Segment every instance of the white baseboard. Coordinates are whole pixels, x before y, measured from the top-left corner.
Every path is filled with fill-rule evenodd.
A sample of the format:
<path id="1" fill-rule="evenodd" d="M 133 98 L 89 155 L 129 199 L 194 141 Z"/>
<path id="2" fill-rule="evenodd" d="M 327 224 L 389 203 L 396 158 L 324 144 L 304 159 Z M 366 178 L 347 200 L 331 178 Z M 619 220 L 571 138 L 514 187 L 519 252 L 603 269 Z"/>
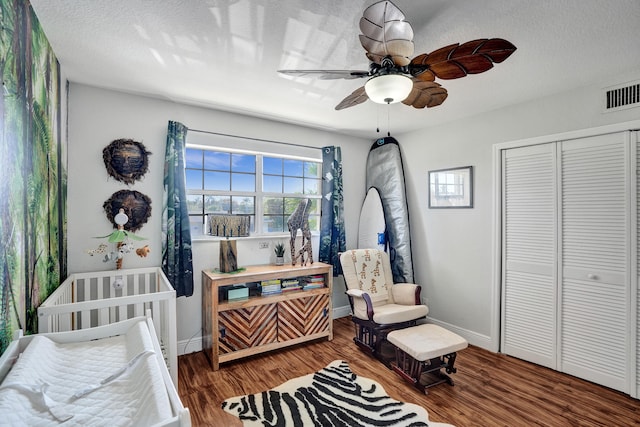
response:
<path id="1" fill-rule="evenodd" d="M 493 348 L 494 344 L 490 336 L 483 335 L 476 332 L 461 328 L 451 324 L 446 323 L 430 317 L 427 317 L 427 322 L 430 323 L 436 324 L 444 328 L 461 336 L 466 339 L 469 344 L 494 352 Z"/>
<path id="2" fill-rule="evenodd" d="M 348 305 L 340 307 L 334 307 L 333 310 L 333 317 L 334 319 L 348 316 L 351 316 L 351 307 Z"/>
<path id="3" fill-rule="evenodd" d="M 187 340 L 182 340 L 177 342 L 178 350 L 178 356 L 200 351 L 203 349 L 202 339 L 201 335 Z"/>

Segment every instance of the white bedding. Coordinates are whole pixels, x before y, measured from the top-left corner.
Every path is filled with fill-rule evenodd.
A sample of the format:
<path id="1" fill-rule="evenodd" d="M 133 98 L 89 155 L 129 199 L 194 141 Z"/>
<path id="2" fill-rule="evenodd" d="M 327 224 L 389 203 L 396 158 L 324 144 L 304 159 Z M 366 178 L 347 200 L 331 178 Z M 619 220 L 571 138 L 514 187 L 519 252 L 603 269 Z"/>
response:
<path id="1" fill-rule="evenodd" d="M 149 332 L 144 319 L 132 325 L 126 334 L 90 341 L 67 343 L 57 343 L 44 336 L 34 336 L 0 386 L 0 425 L 21 426 L 42 426 L 47 425 L 82 426 L 144 426 L 156 424 L 173 416 L 169 399 Z"/>

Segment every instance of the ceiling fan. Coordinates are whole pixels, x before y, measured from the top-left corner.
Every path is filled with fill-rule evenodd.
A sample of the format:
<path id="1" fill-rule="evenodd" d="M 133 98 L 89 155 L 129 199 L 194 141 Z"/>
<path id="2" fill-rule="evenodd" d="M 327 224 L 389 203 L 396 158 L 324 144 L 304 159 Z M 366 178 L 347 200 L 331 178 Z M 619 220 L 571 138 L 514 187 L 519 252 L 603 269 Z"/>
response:
<path id="1" fill-rule="evenodd" d="M 277 70 L 283 74 L 302 77 L 317 77 L 321 79 L 347 79 L 370 78 L 365 85 L 357 89 L 341 101 L 334 109 L 340 110 L 360 104 L 369 99 L 377 103 L 386 104 L 401 102 L 416 108 L 433 107 L 442 104 L 448 95 L 447 90 L 435 81 L 436 77 L 440 79 L 455 79 L 484 72 L 492 68 L 494 63 L 500 63 L 507 59 L 517 48 L 508 41 L 500 38 L 482 39 L 449 45 L 427 54 L 422 54 L 410 59 L 414 52 L 413 30 L 402 11 L 390 1 L 386 0 L 375 3 L 364 10 L 359 26 L 362 33 L 359 37 L 367 57 L 371 61 L 369 70 Z"/>

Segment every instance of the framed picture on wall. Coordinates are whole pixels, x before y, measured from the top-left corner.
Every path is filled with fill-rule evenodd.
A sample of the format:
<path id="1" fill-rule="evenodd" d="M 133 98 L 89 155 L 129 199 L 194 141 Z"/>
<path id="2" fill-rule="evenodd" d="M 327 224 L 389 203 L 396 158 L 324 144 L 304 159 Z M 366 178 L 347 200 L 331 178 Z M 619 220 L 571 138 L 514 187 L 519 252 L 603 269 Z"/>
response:
<path id="1" fill-rule="evenodd" d="M 429 171 L 428 204 L 429 208 L 473 208 L 473 166 L 463 167 Z"/>

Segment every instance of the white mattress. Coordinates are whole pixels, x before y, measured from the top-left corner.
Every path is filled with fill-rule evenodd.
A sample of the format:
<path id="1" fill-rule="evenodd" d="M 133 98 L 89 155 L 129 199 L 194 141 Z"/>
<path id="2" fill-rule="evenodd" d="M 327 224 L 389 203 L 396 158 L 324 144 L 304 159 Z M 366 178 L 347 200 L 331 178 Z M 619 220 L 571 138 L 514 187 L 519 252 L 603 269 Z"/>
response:
<path id="1" fill-rule="evenodd" d="M 62 424 L 66 426 L 123 426 L 130 425 L 141 426 L 152 425 L 173 416 L 170 403 L 146 323 L 144 319 L 134 324 L 126 334 L 97 340 L 62 344 L 43 336 L 35 336 L 12 368 L 0 386 L 0 425 L 21 426 L 41 426 Z"/>

